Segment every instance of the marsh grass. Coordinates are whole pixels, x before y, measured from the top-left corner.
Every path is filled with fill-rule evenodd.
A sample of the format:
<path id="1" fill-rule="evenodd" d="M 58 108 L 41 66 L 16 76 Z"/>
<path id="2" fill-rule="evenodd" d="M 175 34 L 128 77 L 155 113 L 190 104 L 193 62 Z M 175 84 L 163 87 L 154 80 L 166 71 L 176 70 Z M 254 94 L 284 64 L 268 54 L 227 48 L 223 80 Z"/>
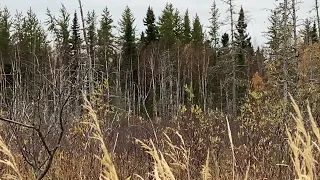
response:
<path id="1" fill-rule="evenodd" d="M 319 167 L 318 162 L 320 155 L 320 131 L 316 121 L 313 117 L 309 105 L 307 108 L 307 117 L 304 117 L 302 112 L 297 104 L 291 96 L 292 105 L 294 112 L 292 116 L 295 123 L 294 130 L 287 128 L 286 132 L 288 137 L 287 140 L 290 150 L 292 164 L 286 164 L 287 167 L 292 168 L 294 178 L 300 180 L 317 180 L 319 175 Z M 191 176 L 191 164 L 190 149 L 180 133 L 177 131 L 170 135 L 163 133 L 159 144 L 155 144 L 152 139 L 146 140 L 136 139 L 135 141 L 142 149 L 145 154 L 151 156 L 152 167 L 147 178 L 142 174 L 133 174 L 125 179 L 138 179 L 142 180 L 151 178 L 157 180 L 174 180 L 185 179 L 190 180 L 195 178 Z M 113 151 L 109 151 L 104 139 L 103 132 L 96 112 L 88 100 L 85 100 L 85 107 L 88 115 L 82 124 L 86 125 L 89 130 L 88 134 L 91 134 L 89 141 L 94 140 L 99 146 L 99 152 L 94 155 L 100 164 L 99 179 L 104 180 L 117 180 L 121 179 L 118 173 L 120 171 L 115 163 L 117 162 L 116 156 Z M 4 172 L 0 179 L 22 180 L 23 178 L 15 157 L 0 136 L 0 149 L 1 155 L 0 164 L 7 168 L 2 172 Z M 231 153 L 228 157 L 230 162 L 230 171 L 232 168 L 232 174 L 228 177 L 231 179 L 250 179 L 250 171 L 252 168 L 249 161 L 245 172 L 241 177 L 237 171 L 237 163 L 242 159 L 236 159 L 235 154 L 236 149 L 233 143 L 231 130 L 228 119 L 226 119 L 227 129 L 227 134 L 229 138 Z M 213 151 L 208 149 L 205 161 L 198 170 L 200 177 L 195 179 L 209 180 L 216 179 L 222 178 L 213 173 L 219 167 L 215 167 L 216 163 L 214 163 L 215 159 L 211 156 Z M 85 172 L 85 169 L 80 170 Z M 57 167 L 59 164 L 55 164 Z"/>
<path id="2" fill-rule="evenodd" d="M 88 112 L 88 114 L 91 118 L 91 120 L 84 122 L 84 123 L 89 125 L 92 129 L 92 138 L 98 141 L 100 145 L 100 147 L 102 151 L 102 158 L 97 155 L 95 156 L 100 160 L 102 167 L 102 169 L 100 175 L 100 179 L 107 180 L 119 180 L 119 178 L 117 174 L 115 166 L 112 160 L 111 154 L 110 154 L 104 141 L 102 131 L 100 127 L 99 121 L 96 114 L 89 101 L 85 98 L 85 103 L 84 107 Z"/>
<path id="3" fill-rule="evenodd" d="M 7 171 L 6 172 L 0 179 L 17 180 L 22 180 L 22 176 L 20 172 L 17 164 L 13 154 L 12 153 L 8 147 L 3 140 L 1 136 L 0 137 L 0 151 L 3 156 L 4 154 L 4 158 L 2 159 L 0 159 L 0 164 L 2 164 L 7 167 Z"/>
<path id="4" fill-rule="evenodd" d="M 320 153 L 320 147 L 319 149 L 320 141 L 320 134 L 318 126 L 313 116 L 312 117 L 311 109 L 308 103 L 307 110 L 307 118 L 303 118 L 302 113 L 294 99 L 291 96 L 292 105 L 296 114 L 292 114 L 292 116 L 295 121 L 296 125 L 295 124 L 296 129 L 294 132 L 290 132 L 287 127 L 288 143 L 292 152 L 291 157 L 295 174 L 295 178 L 301 180 L 315 180 L 319 177 L 317 166 Z M 310 123 L 311 127 L 311 131 L 307 129 L 307 123 Z"/>

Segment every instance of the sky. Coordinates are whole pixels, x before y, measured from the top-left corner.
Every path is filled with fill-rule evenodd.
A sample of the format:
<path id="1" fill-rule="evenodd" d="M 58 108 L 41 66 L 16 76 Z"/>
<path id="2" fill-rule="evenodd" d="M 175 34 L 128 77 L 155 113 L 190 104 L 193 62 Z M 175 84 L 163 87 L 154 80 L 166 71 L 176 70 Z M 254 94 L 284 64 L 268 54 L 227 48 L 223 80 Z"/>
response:
<path id="1" fill-rule="evenodd" d="M 172 3 L 174 7 L 178 9 L 182 15 L 188 9 L 191 17 L 193 17 L 197 14 L 200 18 L 205 30 L 207 30 L 210 16 L 210 8 L 214 0 L 173 0 L 169 1 L 165 0 L 82 0 L 83 8 L 85 12 L 95 10 L 98 16 L 107 5 L 114 21 L 114 25 L 118 25 L 118 22 L 126 6 L 128 5 L 132 11 L 136 21 L 137 34 L 144 30 L 143 19 L 146 15 L 146 12 L 149 5 L 153 8 L 157 17 L 159 17 L 166 3 Z M 269 10 L 274 8 L 277 0 L 235 0 L 236 8 L 237 13 L 242 5 L 246 14 L 245 14 L 248 20 L 248 32 L 252 39 L 254 46 L 263 45 L 266 41 L 265 32 L 269 24 L 268 21 L 268 16 L 271 14 Z M 75 10 L 79 10 L 78 0 L 0 0 L 0 7 L 6 6 L 13 15 L 17 11 L 26 12 L 31 7 L 33 11 L 37 14 L 42 23 L 47 19 L 46 15 L 46 9 L 49 8 L 52 13 L 58 16 L 61 5 L 63 3 L 71 15 Z M 302 25 L 303 19 L 311 17 L 315 17 L 315 12 L 311 10 L 313 9 L 313 0 L 300 0 L 298 14 L 298 18 L 299 20 L 298 25 Z M 216 0 L 220 13 L 220 20 L 223 22 L 228 22 L 227 13 L 226 13 L 228 6 L 220 0 Z M 230 30 L 230 26 L 226 25 L 221 27 L 221 34 Z M 236 14 L 235 21 L 238 18 Z"/>

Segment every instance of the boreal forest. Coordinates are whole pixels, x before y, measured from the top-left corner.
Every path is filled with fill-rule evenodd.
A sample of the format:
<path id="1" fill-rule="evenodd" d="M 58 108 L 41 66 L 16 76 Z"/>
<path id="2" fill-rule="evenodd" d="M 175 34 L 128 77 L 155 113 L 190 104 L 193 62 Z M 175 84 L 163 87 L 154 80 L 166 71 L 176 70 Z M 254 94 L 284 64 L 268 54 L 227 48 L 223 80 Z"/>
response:
<path id="1" fill-rule="evenodd" d="M 104 11 L 98 14 L 95 10 L 85 11 L 81 0 L 74 0 L 76 5 L 71 13 L 62 3 L 59 13 L 52 13 L 49 6 L 44 15 L 47 19 L 43 22 L 31 7 L 26 13 L 9 11 L 5 4 L 0 5 L 0 179 L 29 180 L 69 180 L 73 179 L 102 180 L 148 179 L 165 180 L 236 180 L 263 179 L 286 180 L 317 180 L 320 176 L 320 72 L 320 21 L 318 0 L 276 0 L 272 9 L 268 9 L 268 27 L 263 34 L 266 39 L 265 44 L 254 46 L 253 39 L 248 30 L 250 9 L 235 4 L 243 0 L 212 0 L 212 7 L 207 7 L 210 19 L 200 19 L 199 15 L 191 16 L 188 11 L 182 12 L 172 3 L 164 4 L 161 13 L 155 14 L 151 1 L 143 19 L 137 19 L 129 6 L 123 7 L 121 19 L 114 19 L 109 8 L 113 3 L 103 3 Z M 300 4 L 304 1 L 312 1 L 313 6 L 306 15 L 298 16 Z M 143 22 L 143 29 L 138 29 L 136 22 Z"/>

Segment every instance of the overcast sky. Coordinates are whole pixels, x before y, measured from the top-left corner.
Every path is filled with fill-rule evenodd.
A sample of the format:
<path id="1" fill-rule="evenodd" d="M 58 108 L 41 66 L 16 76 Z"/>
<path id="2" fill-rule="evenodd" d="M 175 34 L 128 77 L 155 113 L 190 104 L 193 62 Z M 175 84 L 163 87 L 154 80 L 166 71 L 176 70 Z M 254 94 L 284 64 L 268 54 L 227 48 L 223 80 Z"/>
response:
<path id="1" fill-rule="evenodd" d="M 103 8 L 107 6 L 111 13 L 116 25 L 117 25 L 123 11 L 127 5 L 130 7 L 136 19 L 137 33 L 138 35 L 144 29 L 142 19 L 146 16 L 146 11 L 149 5 L 153 8 L 157 17 L 160 16 L 163 9 L 166 3 L 171 3 L 183 14 L 188 7 L 191 16 L 193 16 L 197 13 L 204 27 L 208 27 L 208 20 L 210 17 L 210 7 L 212 4 L 213 0 L 173 0 L 169 1 L 165 0 L 82 0 L 84 11 L 95 10 L 98 15 L 102 12 Z M 236 6 L 238 11 L 242 5 L 246 13 L 246 16 L 249 18 L 248 31 L 252 37 L 254 45 L 261 45 L 265 42 L 265 38 L 263 36 L 263 32 L 268 28 L 268 17 L 270 13 L 268 10 L 274 7 L 276 0 L 235 0 Z M 76 10 L 78 10 L 78 0 L 0 0 L 0 7 L 7 6 L 12 13 L 16 13 L 16 10 L 26 12 L 31 7 L 43 23 L 47 18 L 45 14 L 48 6 L 52 13 L 58 15 L 61 4 L 64 4 L 71 14 Z M 298 15 L 300 19 L 304 19 L 308 17 L 314 17 L 315 13 L 312 11 L 313 0 L 300 0 L 303 1 L 299 6 L 299 11 Z M 226 16 L 227 5 L 221 2 L 221 0 L 217 0 L 218 8 L 220 9 L 221 17 L 221 21 L 227 21 Z M 226 26 L 221 28 L 221 33 L 230 29 Z"/>

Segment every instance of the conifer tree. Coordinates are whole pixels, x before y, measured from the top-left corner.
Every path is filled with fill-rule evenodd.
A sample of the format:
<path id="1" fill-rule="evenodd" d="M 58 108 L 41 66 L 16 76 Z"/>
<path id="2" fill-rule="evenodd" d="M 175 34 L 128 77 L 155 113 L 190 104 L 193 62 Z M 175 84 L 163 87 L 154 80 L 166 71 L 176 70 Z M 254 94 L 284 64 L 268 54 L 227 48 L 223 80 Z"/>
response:
<path id="1" fill-rule="evenodd" d="M 93 12 L 88 12 L 86 20 L 87 28 L 88 29 L 87 32 L 88 43 L 90 52 L 90 56 L 93 61 L 93 65 L 94 67 L 96 63 L 95 59 L 96 52 L 95 47 L 97 43 L 97 36 L 96 21 L 97 17 L 95 13 L 95 11 L 91 11 Z"/>
<path id="2" fill-rule="evenodd" d="M 188 10 L 186 10 L 183 21 L 183 43 L 186 44 L 190 43 L 191 41 L 191 28 L 189 14 Z"/>
<path id="3" fill-rule="evenodd" d="M 312 43 L 318 42 L 318 35 L 316 23 L 314 21 L 311 33 L 311 38 L 310 36 Z"/>
<path id="4" fill-rule="evenodd" d="M 134 22 L 135 20 L 131 11 L 129 7 L 127 6 L 123 14 L 119 24 L 120 26 L 121 37 L 120 37 L 122 41 L 122 61 L 121 70 L 125 72 L 134 70 L 133 71 L 137 69 L 137 48 L 135 35 L 135 31 Z"/>
<path id="5" fill-rule="evenodd" d="M 229 45 L 229 35 L 226 33 L 224 33 L 221 38 L 222 47 L 227 48 Z"/>
<path id="6" fill-rule="evenodd" d="M 271 11 L 272 13 L 270 17 L 268 18 L 271 25 L 268 28 L 267 34 L 268 36 L 268 41 L 267 43 L 271 51 L 271 53 L 272 57 L 276 56 L 276 53 L 280 43 L 280 35 L 279 31 L 280 27 L 280 20 L 281 18 L 280 13 L 277 9 Z"/>
<path id="7" fill-rule="evenodd" d="M 216 49 L 219 44 L 219 36 L 218 32 L 220 27 L 220 25 L 218 21 L 219 15 L 219 10 L 217 6 L 217 5 L 215 0 L 214 1 L 211 7 L 211 16 L 209 20 L 210 21 L 209 30 L 210 39 L 214 48 Z"/>
<path id="8" fill-rule="evenodd" d="M 204 36 L 201 23 L 198 15 L 196 13 L 196 16 L 193 23 L 192 36 L 192 41 L 196 44 L 202 44 L 204 39 Z"/>
<path id="9" fill-rule="evenodd" d="M 58 19 L 52 15 L 49 9 L 47 9 L 47 13 L 45 14 L 49 17 L 48 18 L 46 22 L 46 25 L 48 25 L 48 30 L 53 34 L 55 38 L 54 40 L 55 44 L 55 48 L 59 49 L 59 57 L 61 60 L 61 64 L 57 65 L 60 66 L 63 64 L 68 66 L 70 59 L 69 57 L 71 53 L 70 52 L 70 15 L 67 11 L 64 5 L 63 7 L 63 4 L 59 11 L 60 15 Z"/>
<path id="10" fill-rule="evenodd" d="M 47 44 L 45 32 L 41 25 L 41 24 L 36 15 L 30 8 L 27 12 L 27 15 L 21 19 L 23 21 L 21 26 L 17 24 L 14 26 L 18 28 L 16 34 L 19 37 L 16 45 L 17 45 L 20 51 L 21 55 L 21 59 L 22 71 L 30 75 L 29 77 L 33 75 L 31 72 L 32 67 L 36 65 L 40 65 L 38 70 L 46 65 L 47 62 L 41 61 L 39 62 L 40 59 L 47 59 L 46 54 L 47 53 L 45 48 Z M 21 23 L 20 21 L 15 23 Z M 26 77 L 28 76 L 23 76 Z"/>
<path id="11" fill-rule="evenodd" d="M 156 25 L 155 21 L 155 17 L 153 9 L 149 6 L 147 12 L 146 17 L 143 21 L 144 25 L 146 26 L 145 37 L 145 41 L 146 45 L 147 45 L 158 40 L 159 33 L 158 31 L 158 27 Z"/>
<path id="12" fill-rule="evenodd" d="M 71 31 L 71 39 L 70 37 L 71 50 L 72 56 L 76 59 L 80 58 L 79 57 L 81 45 L 82 41 L 80 35 L 80 26 L 78 20 L 77 12 L 75 10 L 73 20 L 72 19 Z M 76 63 L 78 63 L 77 61 Z"/>
<path id="13" fill-rule="evenodd" d="M 180 43 L 183 39 L 183 20 L 178 9 L 175 9 L 174 16 L 173 15 L 174 21 L 173 20 L 174 24 L 174 34 L 178 41 L 179 39 Z"/>
<path id="14" fill-rule="evenodd" d="M 304 43 L 306 46 L 310 44 L 311 40 L 311 21 L 310 23 L 309 19 L 306 19 L 304 22 L 304 28 L 302 32 L 303 36 Z"/>
<path id="15" fill-rule="evenodd" d="M 71 26 L 71 30 L 70 45 L 71 60 L 67 63 L 70 67 L 69 77 L 70 76 L 72 76 L 72 82 L 75 83 L 76 81 L 76 76 L 81 72 L 79 72 L 79 68 L 81 64 L 80 58 L 81 46 L 82 41 L 80 35 L 80 26 L 78 20 L 77 12 L 75 11 Z"/>
<path id="16" fill-rule="evenodd" d="M 1 65 L 4 65 L 4 70 L 6 74 L 9 74 L 11 70 L 11 59 L 10 61 L 11 47 L 10 31 L 11 25 L 10 18 L 10 14 L 7 8 L 6 8 L 3 10 L 0 9 L 0 59 Z"/>
<path id="17" fill-rule="evenodd" d="M 244 66 L 245 64 L 245 57 L 246 49 L 249 47 L 251 47 L 251 39 L 246 32 L 247 24 L 245 21 L 245 17 L 243 8 L 241 7 L 239 15 L 238 24 L 236 25 L 237 33 L 235 33 L 236 44 L 238 52 L 238 65 L 240 66 Z"/>
<path id="18" fill-rule="evenodd" d="M 114 39 L 115 37 L 112 31 L 114 27 L 113 24 L 113 20 L 107 7 L 103 10 L 102 16 L 99 23 L 100 23 L 100 27 L 98 30 L 98 46 L 99 50 L 98 54 L 99 58 L 99 66 L 101 71 L 105 72 L 107 67 L 109 68 L 109 64 L 108 62 L 113 59 L 114 61 L 115 57 L 115 50 Z"/>
<path id="19" fill-rule="evenodd" d="M 36 15 L 30 8 L 27 12 L 26 17 L 19 13 L 15 16 L 13 27 L 14 31 L 12 36 L 13 42 L 12 44 L 14 48 L 15 54 L 19 54 L 19 59 L 13 58 L 16 63 L 15 69 L 21 72 L 22 82 L 21 86 L 25 87 L 29 90 L 36 88 L 36 82 L 39 82 L 41 77 L 40 78 L 39 73 L 44 73 L 48 66 L 48 43 L 46 37 L 45 32 L 41 25 L 41 24 Z M 29 83 L 32 81 L 34 83 Z"/>
<path id="20" fill-rule="evenodd" d="M 145 43 L 146 42 L 146 38 L 144 32 L 142 30 L 140 37 L 140 41 L 141 43 Z"/>
<path id="21" fill-rule="evenodd" d="M 243 8 L 241 7 L 238 20 L 236 27 L 235 39 L 236 57 L 237 57 L 236 66 L 237 87 L 238 101 L 242 101 L 245 96 L 246 90 L 248 86 L 248 82 L 250 74 L 249 75 L 250 70 L 250 66 L 251 64 L 250 59 L 252 58 L 253 52 L 251 43 L 251 39 L 248 35 L 246 31 L 247 27 L 247 23 L 245 21 L 245 17 Z"/>
<path id="22" fill-rule="evenodd" d="M 182 24 L 180 15 L 178 10 L 175 10 L 172 4 L 166 4 L 165 8 L 162 12 L 162 14 L 159 18 L 159 24 L 158 22 L 159 28 L 159 32 L 160 40 L 163 44 L 166 47 L 170 48 L 176 41 L 181 39 L 182 37 Z"/>

